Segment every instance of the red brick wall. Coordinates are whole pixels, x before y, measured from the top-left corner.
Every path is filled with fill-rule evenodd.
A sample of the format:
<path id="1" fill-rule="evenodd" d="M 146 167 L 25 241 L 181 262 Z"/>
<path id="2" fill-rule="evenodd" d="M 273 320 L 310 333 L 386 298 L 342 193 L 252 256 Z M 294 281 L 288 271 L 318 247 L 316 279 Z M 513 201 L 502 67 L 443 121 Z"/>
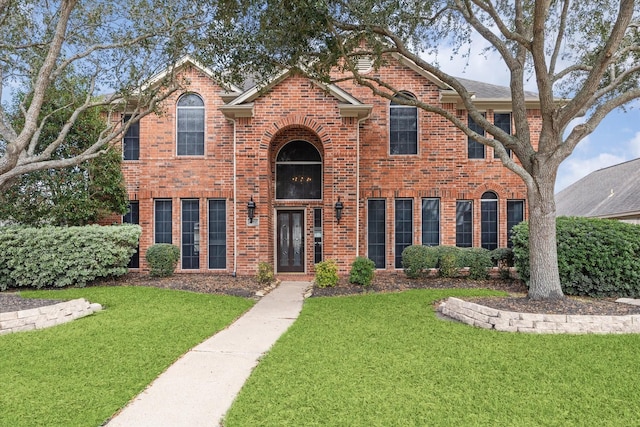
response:
<path id="1" fill-rule="evenodd" d="M 363 103 L 373 105 L 371 116 L 359 125 L 356 118 L 342 118 L 338 109 L 339 100 L 312 82 L 299 76 L 290 76 L 254 101 L 254 117 L 229 121 L 220 110 L 222 89 L 205 74 L 191 66 L 183 71 L 190 82 L 189 90 L 199 94 L 205 102 L 205 156 L 176 156 L 176 103 L 180 93 L 166 101 L 162 115 L 145 117 L 140 126 L 140 160 L 124 162 L 123 168 L 130 199 L 140 201 L 140 221 L 143 228 L 141 254 L 153 243 L 153 199 L 173 199 L 173 244 L 180 245 L 180 199 L 200 199 L 200 271 L 207 271 L 207 199 L 220 198 L 227 200 L 227 273 L 254 274 L 261 260 L 275 265 L 275 212 L 281 209 L 302 209 L 305 214 L 305 271 L 313 273 L 313 208 L 323 208 L 323 257 L 337 259 L 341 272 L 346 272 L 356 255 L 367 256 L 367 199 L 384 198 L 387 202 L 387 268 L 394 268 L 394 198 L 412 198 L 414 202 L 414 243 L 419 244 L 421 236 L 421 197 L 441 197 L 441 244 L 455 245 L 455 200 L 472 200 L 474 208 L 474 247 L 480 244 L 480 199 L 483 192 L 494 191 L 499 197 L 500 246 L 506 246 L 506 199 L 525 199 L 526 190 L 521 180 L 494 158 L 492 149 L 487 147 L 485 159 L 467 160 L 467 137 L 438 115 L 419 111 L 418 155 L 390 155 L 388 137 L 389 101 L 375 97 L 366 89 L 347 84 L 340 85 Z M 317 148 L 323 159 L 323 196 L 320 201 L 275 200 L 275 156 L 283 145 L 297 139 L 308 141 Z M 439 103 L 439 92 L 435 85 L 407 68 L 397 65 L 381 71 L 381 77 L 429 102 Z M 247 203 L 252 196 L 256 204 L 256 226 L 247 226 Z M 340 224 L 335 219 L 334 206 L 339 196 L 345 207 Z M 234 126 L 236 150 L 236 224 L 234 224 Z M 454 105 L 445 105 L 454 114 L 466 119 L 466 111 L 456 111 Z M 360 182 L 358 195 L 357 164 L 358 150 L 360 157 Z M 142 255 L 141 269 L 148 268 Z"/>

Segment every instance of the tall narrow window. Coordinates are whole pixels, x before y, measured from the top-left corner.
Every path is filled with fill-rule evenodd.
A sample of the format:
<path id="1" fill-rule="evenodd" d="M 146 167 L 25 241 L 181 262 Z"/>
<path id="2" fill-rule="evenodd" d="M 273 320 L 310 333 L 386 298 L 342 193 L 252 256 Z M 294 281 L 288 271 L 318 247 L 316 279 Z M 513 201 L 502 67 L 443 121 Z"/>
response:
<path id="1" fill-rule="evenodd" d="M 456 246 L 461 247 L 472 247 L 473 227 L 472 206 L 472 202 L 464 200 L 456 202 Z"/>
<path id="2" fill-rule="evenodd" d="M 155 200 L 155 207 L 154 230 L 155 231 L 154 238 L 154 243 L 172 243 L 172 200 Z"/>
<path id="3" fill-rule="evenodd" d="M 470 137 L 468 137 L 468 159 L 485 159 L 485 146 L 481 143 Z M 468 119 L 468 124 L 470 129 L 479 134 L 483 136 L 485 135 L 485 130 L 475 122 L 469 114 Z"/>
<path id="4" fill-rule="evenodd" d="M 368 200 L 368 256 L 375 264 L 376 268 L 385 268 L 386 264 L 385 250 L 386 246 L 385 231 L 386 218 L 385 217 L 385 200 Z"/>
<path id="5" fill-rule="evenodd" d="M 129 202 L 126 214 L 123 217 L 123 223 L 128 224 L 139 224 L 139 201 L 129 201 Z M 132 256 L 129 261 L 128 268 L 139 268 L 139 244 L 136 251 Z"/>
<path id="6" fill-rule="evenodd" d="M 208 265 L 209 269 L 222 269 L 226 268 L 226 220 L 227 216 L 226 209 L 226 200 L 209 200 L 208 231 Z"/>
<path id="7" fill-rule="evenodd" d="M 494 113 L 494 124 L 502 130 L 508 134 L 512 134 L 511 127 L 511 113 Z M 508 156 L 511 156 L 511 151 L 508 149 L 506 149 Z M 494 149 L 494 158 L 498 158 L 497 154 Z"/>
<path id="8" fill-rule="evenodd" d="M 134 122 L 136 123 L 131 123 L 124 136 L 123 141 L 123 160 L 139 160 L 140 138 L 140 130 L 139 121 Z M 130 121 L 132 115 L 125 115 L 123 120 L 124 124 Z"/>
<path id="9" fill-rule="evenodd" d="M 399 92 L 390 103 L 390 120 L 389 124 L 390 130 L 390 154 L 417 154 L 418 114 L 417 107 L 413 106 L 403 105 L 400 101 L 401 99 L 410 100 L 415 100 L 415 96 L 408 92 Z"/>
<path id="10" fill-rule="evenodd" d="M 402 268 L 402 251 L 413 243 L 413 199 L 397 199 L 395 202 L 395 268 Z"/>
<path id="11" fill-rule="evenodd" d="M 181 241 L 182 263 L 182 269 L 199 269 L 200 240 L 199 213 L 199 200 L 182 200 L 182 222 Z"/>
<path id="12" fill-rule="evenodd" d="M 314 208 L 314 263 L 318 263 L 322 261 L 322 208 Z"/>
<path id="13" fill-rule="evenodd" d="M 321 199 L 322 195 L 322 160 L 319 152 L 311 143 L 300 140 L 296 140 L 288 143 L 280 150 L 276 158 L 276 199 Z"/>
<path id="14" fill-rule="evenodd" d="M 524 220 L 524 200 L 507 200 L 507 239 L 508 247 L 512 247 L 513 245 L 511 237 L 511 231 L 514 226 L 518 224 Z"/>
<path id="15" fill-rule="evenodd" d="M 481 205 L 481 246 L 486 249 L 491 250 L 498 248 L 498 196 L 493 192 L 486 192 L 482 194 Z"/>
<path id="16" fill-rule="evenodd" d="M 422 200 L 422 244 L 426 246 L 436 246 L 440 244 L 440 198 L 426 198 Z"/>
<path id="17" fill-rule="evenodd" d="M 179 99 L 177 107 L 177 155 L 204 155 L 204 128 L 205 116 L 204 103 L 201 97 L 195 94 L 186 94 Z"/>

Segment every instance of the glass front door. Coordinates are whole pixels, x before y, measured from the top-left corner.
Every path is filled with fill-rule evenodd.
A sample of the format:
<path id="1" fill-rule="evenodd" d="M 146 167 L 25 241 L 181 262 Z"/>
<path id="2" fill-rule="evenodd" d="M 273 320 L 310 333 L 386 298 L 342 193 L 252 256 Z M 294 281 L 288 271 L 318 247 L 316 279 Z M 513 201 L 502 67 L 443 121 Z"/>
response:
<path id="1" fill-rule="evenodd" d="M 297 211 L 279 211 L 277 215 L 277 267 L 278 272 L 304 272 L 304 212 L 301 210 Z"/>

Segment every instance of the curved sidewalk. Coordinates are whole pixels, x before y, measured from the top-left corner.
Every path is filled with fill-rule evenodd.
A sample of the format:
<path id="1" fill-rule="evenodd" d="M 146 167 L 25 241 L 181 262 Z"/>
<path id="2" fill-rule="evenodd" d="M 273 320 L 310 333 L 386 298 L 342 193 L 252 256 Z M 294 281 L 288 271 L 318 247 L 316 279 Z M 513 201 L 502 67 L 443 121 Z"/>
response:
<path id="1" fill-rule="evenodd" d="M 172 365 L 141 393 L 107 423 L 107 427 L 182 427 L 218 426 L 241 388 L 260 358 L 290 326 L 301 312 L 305 292 L 311 286 L 311 282 L 285 281 L 265 296 L 247 312 L 231 325 L 192 349 Z"/>

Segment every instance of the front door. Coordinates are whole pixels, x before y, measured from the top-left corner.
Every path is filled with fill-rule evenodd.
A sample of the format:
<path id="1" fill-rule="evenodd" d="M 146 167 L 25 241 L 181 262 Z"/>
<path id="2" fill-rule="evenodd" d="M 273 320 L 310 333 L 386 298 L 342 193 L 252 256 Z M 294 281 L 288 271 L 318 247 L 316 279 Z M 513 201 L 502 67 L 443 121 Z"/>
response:
<path id="1" fill-rule="evenodd" d="M 277 216 L 277 272 L 304 272 L 304 212 L 301 210 L 293 211 L 278 211 Z"/>

